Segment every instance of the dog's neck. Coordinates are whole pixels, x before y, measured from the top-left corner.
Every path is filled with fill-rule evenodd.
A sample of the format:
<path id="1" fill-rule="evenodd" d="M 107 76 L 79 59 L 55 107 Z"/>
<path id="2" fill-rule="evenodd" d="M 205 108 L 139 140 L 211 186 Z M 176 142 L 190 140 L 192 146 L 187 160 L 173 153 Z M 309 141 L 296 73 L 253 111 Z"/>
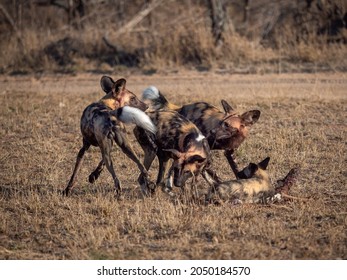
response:
<path id="1" fill-rule="evenodd" d="M 100 102 L 102 103 L 111 109 L 112 110 L 114 110 L 120 107 L 121 105 L 119 100 L 115 99 L 111 93 L 110 93 L 106 95 L 98 102 Z"/>
<path id="2" fill-rule="evenodd" d="M 167 105 L 167 109 L 177 111 L 181 109 L 181 106 L 176 105 L 172 103 L 168 103 Z"/>
<path id="3" fill-rule="evenodd" d="M 267 171 L 260 169 L 258 169 L 254 175 L 253 178 L 255 178 L 265 181 L 263 182 L 268 182 L 266 183 L 270 182 L 269 173 L 268 175 Z"/>

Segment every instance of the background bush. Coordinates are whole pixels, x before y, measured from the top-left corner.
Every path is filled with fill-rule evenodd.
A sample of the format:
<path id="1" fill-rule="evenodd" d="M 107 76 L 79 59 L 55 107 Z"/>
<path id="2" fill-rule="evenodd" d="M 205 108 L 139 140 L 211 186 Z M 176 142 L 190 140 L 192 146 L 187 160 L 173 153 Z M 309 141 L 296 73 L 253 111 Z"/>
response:
<path id="1" fill-rule="evenodd" d="M 347 67 L 347 17 L 346 0 L 279 0 L 275 1 L 263 0 L 252 1 L 248 0 L 165 0 L 131 0 L 125 1 L 117 0 L 4 0 L 0 5 L 0 73 L 23 73 L 48 71 L 69 72 L 91 71 L 106 72 L 116 69 L 140 69 L 144 71 L 154 71 L 184 67 L 189 68 L 247 73 L 321 71 L 346 71 Z M 213 22 L 213 4 L 220 8 L 216 11 L 221 21 Z M 215 31 L 216 24 L 220 26 L 220 39 Z"/>

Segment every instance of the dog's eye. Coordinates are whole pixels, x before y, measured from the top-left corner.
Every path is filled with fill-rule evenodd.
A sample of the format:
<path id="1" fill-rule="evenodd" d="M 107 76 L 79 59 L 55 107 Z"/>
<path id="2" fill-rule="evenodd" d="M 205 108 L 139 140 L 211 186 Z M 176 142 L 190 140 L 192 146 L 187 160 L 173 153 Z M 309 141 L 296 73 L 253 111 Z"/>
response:
<path id="1" fill-rule="evenodd" d="M 132 102 L 136 101 L 135 100 L 135 97 L 131 97 L 130 100 Z"/>

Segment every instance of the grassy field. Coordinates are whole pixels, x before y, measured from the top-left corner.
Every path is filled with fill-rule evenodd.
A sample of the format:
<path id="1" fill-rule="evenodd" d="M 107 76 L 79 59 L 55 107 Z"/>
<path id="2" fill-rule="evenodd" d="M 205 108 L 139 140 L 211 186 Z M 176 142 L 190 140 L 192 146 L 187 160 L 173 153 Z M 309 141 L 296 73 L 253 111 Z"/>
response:
<path id="1" fill-rule="evenodd" d="M 88 184 L 88 176 L 100 159 L 99 149 L 93 147 L 87 155 L 70 198 L 64 198 L 58 193 L 67 185 L 81 142 L 79 123 L 83 109 L 89 104 L 101 98 L 103 94 L 99 85 L 100 75 L 54 76 L 0 76 L 0 217 L 0 259 L 347 259 L 347 191 L 346 187 L 347 91 L 347 75 L 342 74 L 224 75 L 186 72 L 173 74 L 145 76 L 129 74 L 127 88 L 139 95 L 146 86 L 155 85 L 172 101 L 178 104 L 204 100 L 220 107 L 220 98 L 226 99 L 240 111 L 259 109 L 262 113 L 259 122 L 255 124 L 249 137 L 235 154 L 240 167 L 270 156 L 269 172 L 273 181 L 283 177 L 296 164 L 300 164 L 301 174 L 291 191 L 291 195 L 301 198 L 274 205 L 204 205 L 189 200 L 189 194 L 180 195 L 177 189 L 178 199 L 172 200 L 159 190 L 153 198 L 143 198 L 136 180 L 139 173 L 135 165 L 115 146 L 113 153 L 115 168 L 123 187 L 123 201 L 114 200 L 111 175 L 105 171 L 94 185 Z M 232 179 L 233 175 L 221 152 L 213 152 L 213 164 L 223 179 Z M 143 157 L 141 149 L 135 140 L 130 126 L 128 132 L 136 152 Z M 207 187 L 201 179 L 198 187 L 202 196 Z M 157 161 L 150 172 L 153 179 L 156 175 Z"/>

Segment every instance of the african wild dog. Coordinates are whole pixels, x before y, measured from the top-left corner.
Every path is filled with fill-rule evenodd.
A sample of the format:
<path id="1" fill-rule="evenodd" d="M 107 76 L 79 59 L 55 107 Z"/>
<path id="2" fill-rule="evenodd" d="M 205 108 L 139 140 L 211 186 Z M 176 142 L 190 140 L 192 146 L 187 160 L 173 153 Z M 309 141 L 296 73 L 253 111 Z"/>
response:
<path id="1" fill-rule="evenodd" d="M 161 185 L 164 192 L 172 195 L 172 185 L 183 188 L 187 180 L 200 174 L 200 173 L 208 163 L 210 150 L 206 139 L 195 125 L 183 116 L 174 111 L 167 111 L 161 110 L 159 111 L 152 111 L 146 112 L 156 127 L 157 131 L 155 135 L 146 132 L 141 128 L 137 126 L 134 130 L 135 135 L 145 153 L 144 166 L 148 170 L 157 155 L 159 162 L 159 169 L 156 184 Z M 164 174 L 166 170 L 168 162 L 170 158 L 174 160 L 164 182 Z M 147 190 L 154 193 L 154 188 Z"/>
<path id="2" fill-rule="evenodd" d="M 270 158 L 268 157 L 263 160 L 259 164 L 251 163 L 245 168 L 239 172 L 238 177 L 243 179 L 232 180 L 221 182 L 217 186 L 212 187 L 206 198 L 206 202 L 217 201 L 225 201 L 241 203 L 250 203 L 267 202 L 269 199 L 274 198 L 275 193 L 275 189 L 272 184 L 266 169 L 268 165 Z M 215 182 L 211 181 L 210 184 L 213 186 Z"/>
<path id="3" fill-rule="evenodd" d="M 120 79 L 115 82 L 109 77 L 103 76 L 100 82 L 102 89 L 107 93 L 101 100 L 86 107 L 82 115 L 80 125 L 83 138 L 83 145 L 78 153 L 73 173 L 63 194 L 68 195 L 75 183 L 77 174 L 81 166 L 84 155 L 91 145 L 99 147 L 102 155 L 102 159 L 95 171 L 90 174 L 89 180 L 92 184 L 98 178 L 105 165 L 113 177 L 116 195 L 119 197 L 121 192 L 121 186 L 113 167 L 113 163 L 111 157 L 111 152 L 113 141 L 117 143 L 125 154 L 136 163 L 141 173 L 139 180 L 140 184 L 148 185 L 147 175 L 147 171 L 142 164 L 134 152 L 128 140 L 125 132 L 125 128 L 122 122 L 122 118 L 117 118 L 123 110 L 117 109 L 127 105 L 135 108 L 127 107 L 126 111 L 136 111 L 137 121 L 139 125 L 144 124 L 144 128 L 148 129 L 152 125 L 151 131 L 154 132 L 155 128 L 148 118 L 146 114 L 142 112 L 148 108 L 146 104 L 142 102 L 130 91 L 126 89 L 126 79 Z"/>
<path id="4" fill-rule="evenodd" d="M 211 150 L 224 150 L 224 154 L 228 161 L 230 166 L 236 177 L 238 173 L 238 169 L 233 157 L 233 153 L 246 138 L 250 127 L 257 122 L 260 116 L 260 110 L 254 110 L 248 111 L 240 115 L 236 112 L 233 109 L 225 100 L 221 100 L 224 111 L 224 113 L 217 108 L 205 102 L 200 102 L 184 105 L 180 107 L 170 103 L 156 87 L 152 86 L 144 90 L 142 98 L 153 110 L 169 109 L 174 110 L 194 123 L 200 130 L 207 139 Z M 213 177 L 216 185 L 220 180 L 213 170 L 209 169 L 206 169 L 208 175 Z"/>

